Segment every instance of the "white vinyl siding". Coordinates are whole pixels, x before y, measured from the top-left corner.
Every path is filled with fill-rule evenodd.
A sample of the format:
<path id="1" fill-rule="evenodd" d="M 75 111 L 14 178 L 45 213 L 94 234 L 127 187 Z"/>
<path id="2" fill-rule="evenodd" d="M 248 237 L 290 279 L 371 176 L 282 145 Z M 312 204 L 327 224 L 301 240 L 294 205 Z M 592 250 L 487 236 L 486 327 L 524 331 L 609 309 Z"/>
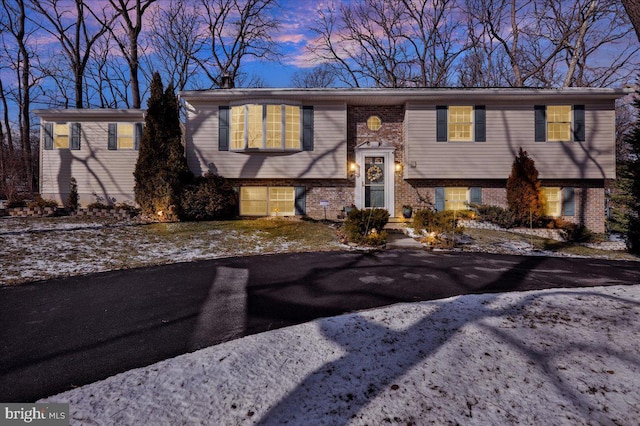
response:
<path id="1" fill-rule="evenodd" d="M 403 170 L 404 179 L 505 179 L 509 176 L 514 159 L 520 147 L 533 158 L 541 179 L 602 179 L 615 177 L 615 120 L 614 101 L 585 104 L 585 130 L 589 143 L 558 143 L 543 144 L 535 142 L 533 106 L 513 103 L 495 104 L 486 103 L 486 142 L 479 144 L 457 143 L 437 143 L 436 138 L 436 110 L 434 105 L 418 104 L 407 104 L 405 111 L 404 153 L 405 163 Z"/>
<path id="2" fill-rule="evenodd" d="M 133 174 L 139 152 L 131 149 L 115 150 L 108 150 L 108 132 L 109 122 L 117 121 L 106 118 L 103 122 L 80 122 L 81 132 L 80 149 L 70 152 L 66 149 L 41 150 L 40 177 L 40 191 L 43 197 L 57 199 L 60 203 L 65 201 L 69 191 L 69 183 L 72 176 L 76 179 L 80 198 L 80 203 L 84 206 L 101 198 L 105 202 L 121 203 L 126 202 L 134 204 L 133 190 L 134 186 L 134 179 Z M 135 121 L 140 121 L 142 117 L 138 116 Z"/>
<path id="3" fill-rule="evenodd" d="M 220 151 L 218 147 L 219 119 L 217 105 L 197 105 L 189 110 L 185 134 L 187 159 L 190 168 L 197 176 L 212 170 L 226 178 L 274 179 L 285 178 L 310 179 L 347 179 L 346 159 L 347 155 L 347 116 L 346 105 L 332 105 L 314 105 L 314 151 L 298 151 L 294 150 L 283 155 L 239 155 L 230 144 L 230 151 Z M 233 120 L 233 107 L 231 107 L 231 119 Z"/>

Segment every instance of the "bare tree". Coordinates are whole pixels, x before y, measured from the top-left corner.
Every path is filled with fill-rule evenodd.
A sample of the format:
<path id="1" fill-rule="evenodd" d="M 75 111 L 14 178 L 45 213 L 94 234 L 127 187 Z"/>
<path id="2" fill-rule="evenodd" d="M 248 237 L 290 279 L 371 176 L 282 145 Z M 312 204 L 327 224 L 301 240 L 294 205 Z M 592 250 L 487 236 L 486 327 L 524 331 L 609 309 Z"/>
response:
<path id="1" fill-rule="evenodd" d="M 466 0 L 466 10 L 469 17 L 479 24 L 469 24 L 472 47 L 466 62 L 485 61 L 489 74 L 502 74 L 500 79 L 510 86 L 520 87 L 525 86 L 558 87 L 581 86 L 606 86 L 628 79 L 637 60 L 638 47 L 627 43 L 631 28 L 618 2 L 614 0 L 580 0 L 576 1 L 538 0 L 517 1 L 513 0 Z M 469 70 L 460 70 L 469 74 Z"/>
<path id="2" fill-rule="evenodd" d="M 403 16 L 405 27 L 402 34 L 411 47 L 410 56 L 414 58 L 416 68 L 411 78 L 416 86 L 449 86 L 454 63 L 469 48 L 467 30 L 463 21 L 459 18 L 462 12 L 455 0 L 402 0 L 405 10 Z"/>
<path id="3" fill-rule="evenodd" d="M 129 66 L 131 94 L 133 108 L 139 109 L 141 105 L 141 94 L 139 82 L 140 55 L 139 42 L 139 37 L 142 31 L 143 21 L 143 15 L 151 5 L 158 0 L 109 0 L 109 2 L 117 13 L 119 18 L 118 22 L 120 25 L 118 29 L 116 25 L 109 25 L 108 27 L 114 39 L 117 43 Z M 120 33 L 120 29 L 124 33 L 124 37 Z"/>
<path id="4" fill-rule="evenodd" d="M 114 53 L 118 48 L 110 33 L 95 43 L 87 69 L 87 84 L 93 89 L 89 91 L 94 96 L 88 100 L 90 104 L 103 108 L 109 108 L 130 107 L 128 92 L 130 85 L 130 76 L 128 72 L 128 64 L 119 54 Z"/>
<path id="5" fill-rule="evenodd" d="M 1 124 L 0 122 L 0 179 L 5 180 L 8 162 L 8 159 L 14 157 L 14 152 L 11 127 L 9 116 L 9 108 L 6 96 L 5 95 L 5 91 L 1 77 L 0 80 L 0 101 L 3 111 L 3 119 Z M 4 124 L 4 130 L 2 129 Z M 0 185 L 0 190 L 2 189 Z"/>
<path id="6" fill-rule="evenodd" d="M 31 7 L 52 26 L 45 25 L 38 19 L 33 19 L 43 29 L 58 39 L 73 74 L 75 97 L 75 108 L 83 108 L 85 103 L 83 99 L 85 93 L 83 88 L 85 71 L 90 57 L 92 45 L 106 33 L 116 16 L 107 17 L 105 8 L 100 12 L 101 20 L 88 24 L 87 19 L 87 11 L 88 7 L 84 0 L 74 0 L 73 4 L 75 11 L 68 8 L 69 3 L 61 0 L 39 0 L 31 2 Z M 74 22 L 69 24 L 70 16 L 74 18 Z M 92 15 L 97 16 L 97 11 L 91 11 Z"/>
<path id="7" fill-rule="evenodd" d="M 199 50 L 201 54 L 195 57 L 202 71 L 214 86 L 221 87 L 223 76 L 227 76 L 237 84 L 242 76 L 241 65 L 248 57 L 263 59 L 277 59 L 279 56 L 272 36 L 278 28 L 279 22 L 275 17 L 274 11 L 277 5 L 275 0 L 201 0 L 203 24 L 207 31 L 201 35 Z M 260 83 L 253 79 L 249 84 L 254 86 Z"/>
<path id="8" fill-rule="evenodd" d="M 11 68 L 15 71 L 17 79 L 17 86 L 13 96 L 18 106 L 18 115 L 21 156 L 21 173 L 24 177 L 25 189 L 29 191 L 37 187 L 37 173 L 34 167 L 30 134 L 31 123 L 30 118 L 31 90 L 36 83 L 32 77 L 31 62 L 33 54 L 29 46 L 29 39 L 32 33 L 27 27 L 26 5 L 24 0 L 2 0 L 2 10 L 6 17 L 2 31 L 4 53 L 7 59 L 11 61 Z"/>
<path id="9" fill-rule="evenodd" d="M 363 2 L 351 4 L 342 4 L 337 8 L 331 3 L 326 8 L 318 11 L 319 17 L 312 29 L 319 37 L 320 42 L 310 48 L 312 53 L 316 55 L 319 62 L 330 63 L 337 71 L 343 83 L 352 86 L 402 87 L 410 80 L 412 59 L 408 56 L 406 39 L 402 35 L 404 6 L 399 2 L 391 2 L 383 0 L 364 0 Z"/>
<path id="10" fill-rule="evenodd" d="M 201 14 L 197 4 L 186 0 L 171 0 L 167 6 L 152 11 L 150 36 L 159 70 L 163 76 L 163 80 L 172 85 L 179 91 L 184 90 L 189 82 L 197 72 L 195 59 L 203 45 L 197 43 L 198 25 L 198 18 Z"/>
<path id="11" fill-rule="evenodd" d="M 446 86 L 450 84 L 451 75 L 458 57 L 468 48 L 466 30 L 459 18 L 459 9 L 455 0 L 364 0 L 357 3 L 344 3 L 337 7 L 332 4 L 318 11 L 318 17 L 312 30 L 318 35 L 319 40 L 309 48 L 319 61 L 330 63 L 337 70 L 342 81 L 351 86 L 371 85 L 380 87 L 431 86 Z"/>
<path id="12" fill-rule="evenodd" d="M 634 28 L 639 41 L 640 41 L 640 0 L 622 0 L 622 3 L 626 11 L 630 18 Z"/>
<path id="13" fill-rule="evenodd" d="M 316 88 L 333 87 L 336 79 L 336 72 L 329 64 L 323 64 L 312 68 L 295 72 L 292 76 L 291 83 L 293 87 L 302 88 Z"/>

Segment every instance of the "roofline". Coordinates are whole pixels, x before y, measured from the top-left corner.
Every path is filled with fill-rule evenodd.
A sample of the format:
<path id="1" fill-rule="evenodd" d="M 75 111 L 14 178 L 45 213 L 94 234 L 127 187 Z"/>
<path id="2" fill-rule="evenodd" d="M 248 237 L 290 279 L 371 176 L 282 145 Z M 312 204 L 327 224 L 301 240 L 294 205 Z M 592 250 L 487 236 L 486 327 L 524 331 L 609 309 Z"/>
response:
<path id="1" fill-rule="evenodd" d="M 94 109 L 89 108 L 85 109 L 38 109 L 32 111 L 35 115 L 46 121 L 50 121 L 63 120 L 67 121 L 74 120 L 110 120 L 121 119 L 130 120 L 144 118 L 147 110 L 139 109 Z"/>
<path id="2" fill-rule="evenodd" d="M 630 88 L 593 88 L 573 87 L 571 88 L 543 89 L 537 88 L 345 88 L 312 88 L 308 89 L 292 88 L 242 88 L 183 91 L 179 93 L 180 97 L 188 102 L 223 101 L 229 99 L 266 97 L 314 100 L 342 100 L 347 103 L 361 103 L 370 98 L 384 98 L 387 104 L 401 104 L 414 101 L 421 102 L 428 101 L 449 100 L 453 97 L 462 97 L 469 100 L 489 99 L 500 100 L 518 100 L 523 98 L 538 99 L 553 97 L 566 97 L 605 99 L 614 100 L 635 92 Z"/>

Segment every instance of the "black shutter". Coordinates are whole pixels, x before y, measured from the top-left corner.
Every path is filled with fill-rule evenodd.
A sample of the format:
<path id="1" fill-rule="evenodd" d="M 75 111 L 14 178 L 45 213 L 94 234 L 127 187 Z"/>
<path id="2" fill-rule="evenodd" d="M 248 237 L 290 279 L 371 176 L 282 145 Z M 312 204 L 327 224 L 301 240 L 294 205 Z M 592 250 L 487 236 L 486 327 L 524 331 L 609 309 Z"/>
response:
<path id="1" fill-rule="evenodd" d="M 583 142 L 581 141 L 585 141 L 585 105 L 573 105 L 573 123 L 574 127 L 573 132 L 573 140 Z"/>
<path id="2" fill-rule="evenodd" d="M 314 147 L 314 119 L 313 106 L 302 106 L 302 149 L 305 151 L 313 151 Z"/>
<path id="3" fill-rule="evenodd" d="M 575 216 L 575 189 L 572 187 L 566 187 L 562 189 L 562 216 Z"/>
<path id="4" fill-rule="evenodd" d="M 117 124 L 115 123 L 109 123 L 108 126 L 108 149 L 111 150 L 117 150 Z"/>
<path id="5" fill-rule="evenodd" d="M 53 148 L 53 123 L 45 123 L 44 126 L 44 149 L 47 150 L 52 150 Z"/>
<path id="6" fill-rule="evenodd" d="M 306 187 L 300 186 L 295 186 L 295 215 L 306 215 Z"/>
<path id="7" fill-rule="evenodd" d="M 445 207 L 445 188 L 443 187 L 436 187 L 435 190 L 435 207 L 436 211 L 444 211 Z"/>
<path id="8" fill-rule="evenodd" d="M 474 107 L 475 121 L 475 142 L 486 142 L 486 110 L 484 105 L 477 105 Z"/>
<path id="9" fill-rule="evenodd" d="M 229 116 L 230 110 L 228 106 L 219 106 L 219 151 L 229 151 L 230 133 L 230 123 Z"/>
<path id="10" fill-rule="evenodd" d="M 437 129 L 436 142 L 447 142 L 447 122 L 448 106 L 436 106 L 436 123 Z"/>
<path id="11" fill-rule="evenodd" d="M 81 142 L 80 144 L 81 130 L 81 124 L 79 123 L 71 123 L 71 134 L 70 149 L 73 150 L 80 150 Z"/>
<path id="12" fill-rule="evenodd" d="M 469 202 L 472 204 L 482 204 L 482 188 L 480 187 L 471 187 L 470 189 L 470 193 L 469 198 L 470 198 Z"/>
<path id="13" fill-rule="evenodd" d="M 143 128 L 143 123 L 139 122 L 134 124 L 134 150 L 139 150 L 140 144 L 142 138 Z"/>
<path id="14" fill-rule="evenodd" d="M 535 142 L 546 142 L 546 106 L 542 105 L 534 105 L 535 117 Z"/>

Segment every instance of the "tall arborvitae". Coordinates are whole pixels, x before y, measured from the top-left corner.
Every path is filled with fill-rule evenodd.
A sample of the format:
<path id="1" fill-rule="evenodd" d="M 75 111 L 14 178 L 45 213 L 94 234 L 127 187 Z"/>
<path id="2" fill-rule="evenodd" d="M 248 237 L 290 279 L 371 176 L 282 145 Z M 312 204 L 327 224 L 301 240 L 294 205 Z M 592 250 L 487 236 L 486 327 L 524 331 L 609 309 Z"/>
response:
<path id="1" fill-rule="evenodd" d="M 506 183 L 507 201 L 509 209 L 514 215 L 517 222 L 523 225 L 528 225 L 531 219 L 535 224 L 545 213 L 545 204 L 541 192 L 541 187 L 538 177 L 538 172 L 535 166 L 535 162 L 528 156 L 528 153 L 520 148 L 519 152 L 514 161 L 511 173 Z"/>
<path id="2" fill-rule="evenodd" d="M 143 214 L 153 216 L 160 220 L 177 220 L 179 215 L 180 197 L 181 189 L 184 183 L 189 180 L 190 176 L 181 140 L 181 132 L 178 107 L 177 101 L 171 84 L 163 94 L 163 86 L 159 75 L 156 71 L 153 76 L 150 89 L 150 95 L 144 128 L 139 148 L 139 154 L 134 173 L 135 181 L 134 189 L 136 202 L 140 205 Z"/>
<path id="3" fill-rule="evenodd" d="M 629 191 L 627 200 L 628 204 L 627 208 L 628 230 L 628 243 L 630 251 L 637 253 L 640 252 L 640 118 L 639 116 L 633 129 L 626 138 L 625 141 L 628 145 L 630 154 L 625 165 L 625 176 L 622 178 L 627 178 L 629 182 L 628 191 Z M 640 97 L 635 97 L 634 106 L 640 114 Z M 640 96 L 640 92 L 638 92 L 637 96 Z"/>

